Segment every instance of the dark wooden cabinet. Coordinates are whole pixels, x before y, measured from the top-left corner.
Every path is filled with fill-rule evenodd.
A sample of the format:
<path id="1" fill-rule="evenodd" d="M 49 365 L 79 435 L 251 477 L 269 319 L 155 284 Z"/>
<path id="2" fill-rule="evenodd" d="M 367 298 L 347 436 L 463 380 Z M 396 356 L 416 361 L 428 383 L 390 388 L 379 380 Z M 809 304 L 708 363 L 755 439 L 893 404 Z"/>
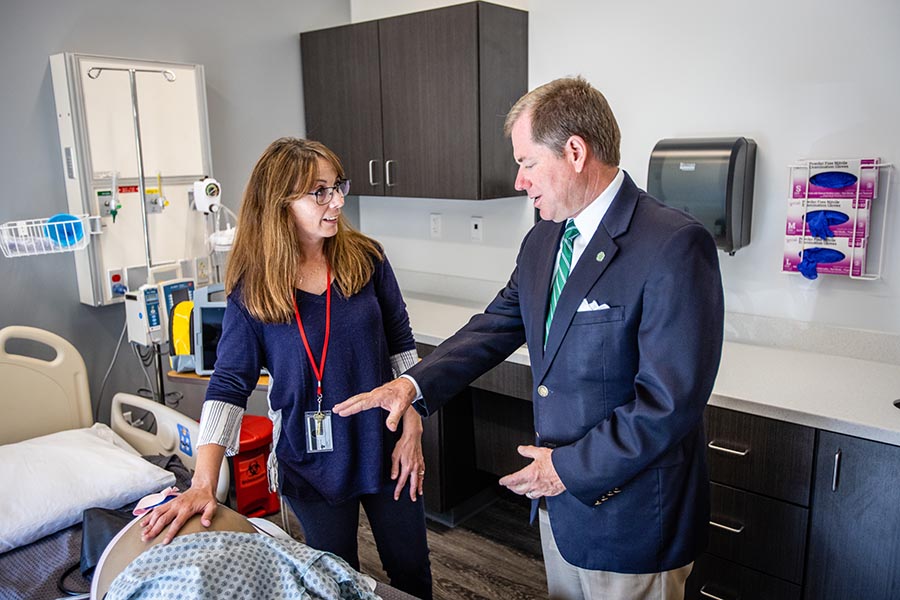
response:
<path id="1" fill-rule="evenodd" d="M 818 441 L 805 595 L 808 600 L 840 600 L 851 599 L 884 600 L 900 598 L 900 447 L 822 431 Z"/>
<path id="2" fill-rule="evenodd" d="M 705 414 L 711 487 L 710 539 L 706 554 L 698 559 L 686 588 L 686 598 L 719 598 L 726 600 L 741 598 L 800 598 L 803 581 L 809 516 L 810 487 L 815 446 L 815 430 L 807 427 L 710 406 Z"/>
<path id="3" fill-rule="evenodd" d="M 340 156 L 352 181 L 352 193 L 387 196 L 482 199 L 513 196 L 516 167 L 509 142 L 503 135 L 503 121 L 510 107 L 527 89 L 527 12 L 482 2 L 475 2 L 384 19 L 300 34 L 307 136 L 324 142 Z"/>
<path id="4" fill-rule="evenodd" d="M 339 156 L 351 181 L 351 194 L 383 195 L 382 120 L 378 22 L 369 22 L 340 27 L 301 35 L 302 69 L 307 137 L 324 143 Z"/>

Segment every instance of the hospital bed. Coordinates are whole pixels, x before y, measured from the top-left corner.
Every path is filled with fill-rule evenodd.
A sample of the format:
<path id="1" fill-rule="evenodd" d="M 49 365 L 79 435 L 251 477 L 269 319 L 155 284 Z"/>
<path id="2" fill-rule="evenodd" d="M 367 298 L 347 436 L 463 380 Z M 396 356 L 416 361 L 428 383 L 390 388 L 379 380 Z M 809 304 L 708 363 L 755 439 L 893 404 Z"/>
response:
<path id="1" fill-rule="evenodd" d="M 91 427 L 93 422 L 86 369 L 82 358 L 75 347 L 61 337 L 43 330 L 29 327 L 12 326 L 0 329 L 0 421 L 0 451 L 20 446 L 41 436 Z M 81 524 L 75 524 L 20 547 L 0 553 L 0 600 L 15 599 L 51 600 L 64 596 L 56 585 L 67 569 L 79 562 L 81 551 Z M 112 430 L 141 455 L 177 455 L 189 470 L 195 466 L 194 444 L 199 432 L 197 423 L 170 408 L 134 395 L 119 393 L 114 396 L 111 411 Z M 9 342 L 20 343 L 48 346 L 53 358 L 36 358 L 8 351 Z M 374 592 L 386 599 L 405 600 L 413 597 L 379 582 Z M 229 482 L 228 466 L 223 463 L 216 495 L 220 501 L 226 501 Z M 90 586 L 77 569 L 64 580 L 67 588 L 85 590 Z M 16 481 L 0 481 L 0 494 L 16 494 Z M 138 414 L 146 422 L 155 422 L 155 432 L 133 425 Z M 28 476 L 35 476 L 33 461 L 25 460 Z M 85 479 L 85 488 L 94 482 Z"/>

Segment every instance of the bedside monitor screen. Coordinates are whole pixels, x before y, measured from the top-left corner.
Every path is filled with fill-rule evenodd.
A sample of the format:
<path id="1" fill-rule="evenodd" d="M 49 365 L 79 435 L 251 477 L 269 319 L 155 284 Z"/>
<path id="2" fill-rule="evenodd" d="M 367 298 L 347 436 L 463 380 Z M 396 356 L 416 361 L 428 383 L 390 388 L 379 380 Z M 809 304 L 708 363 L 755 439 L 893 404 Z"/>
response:
<path id="1" fill-rule="evenodd" d="M 217 346 L 221 338 L 222 330 L 222 323 L 225 311 L 225 307 L 212 306 L 214 307 L 200 307 L 200 312 L 201 334 L 200 338 L 202 347 L 202 351 L 200 354 L 201 362 L 200 369 L 204 371 L 212 371 L 214 367 L 217 354 Z"/>

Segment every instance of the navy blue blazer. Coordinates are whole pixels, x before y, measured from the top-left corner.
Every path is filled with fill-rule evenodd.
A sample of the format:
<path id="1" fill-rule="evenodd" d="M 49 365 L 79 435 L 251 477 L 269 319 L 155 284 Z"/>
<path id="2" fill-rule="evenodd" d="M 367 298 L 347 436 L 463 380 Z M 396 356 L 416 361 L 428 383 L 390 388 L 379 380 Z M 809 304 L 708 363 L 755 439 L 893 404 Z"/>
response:
<path id="1" fill-rule="evenodd" d="M 628 573 L 656 573 L 680 567 L 695 559 L 706 546 L 709 515 L 709 487 L 702 416 L 719 367 L 723 335 L 724 301 L 716 245 L 704 226 L 685 213 L 664 205 L 640 190 L 626 173 L 623 184 L 563 288 L 544 349 L 544 325 L 549 299 L 550 281 L 564 224 L 545 221 L 536 224 L 524 239 L 510 280 L 488 307 L 407 373 L 417 381 L 423 393 L 421 412 L 431 413 L 527 341 L 534 383 L 532 391 L 536 446 L 555 448 L 551 459 L 567 491 L 546 500 L 552 527 L 560 553 L 569 563 L 583 568 Z M 583 300 L 610 307 L 603 310 L 577 312 Z"/>

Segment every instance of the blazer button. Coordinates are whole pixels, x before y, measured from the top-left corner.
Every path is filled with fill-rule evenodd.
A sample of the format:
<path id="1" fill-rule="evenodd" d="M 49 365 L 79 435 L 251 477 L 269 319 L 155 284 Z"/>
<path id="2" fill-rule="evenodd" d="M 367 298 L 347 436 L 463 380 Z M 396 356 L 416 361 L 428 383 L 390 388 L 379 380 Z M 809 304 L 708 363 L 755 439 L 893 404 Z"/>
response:
<path id="1" fill-rule="evenodd" d="M 539 385 L 537 389 L 538 395 L 542 397 L 547 397 L 549 394 L 549 389 L 544 385 Z"/>

